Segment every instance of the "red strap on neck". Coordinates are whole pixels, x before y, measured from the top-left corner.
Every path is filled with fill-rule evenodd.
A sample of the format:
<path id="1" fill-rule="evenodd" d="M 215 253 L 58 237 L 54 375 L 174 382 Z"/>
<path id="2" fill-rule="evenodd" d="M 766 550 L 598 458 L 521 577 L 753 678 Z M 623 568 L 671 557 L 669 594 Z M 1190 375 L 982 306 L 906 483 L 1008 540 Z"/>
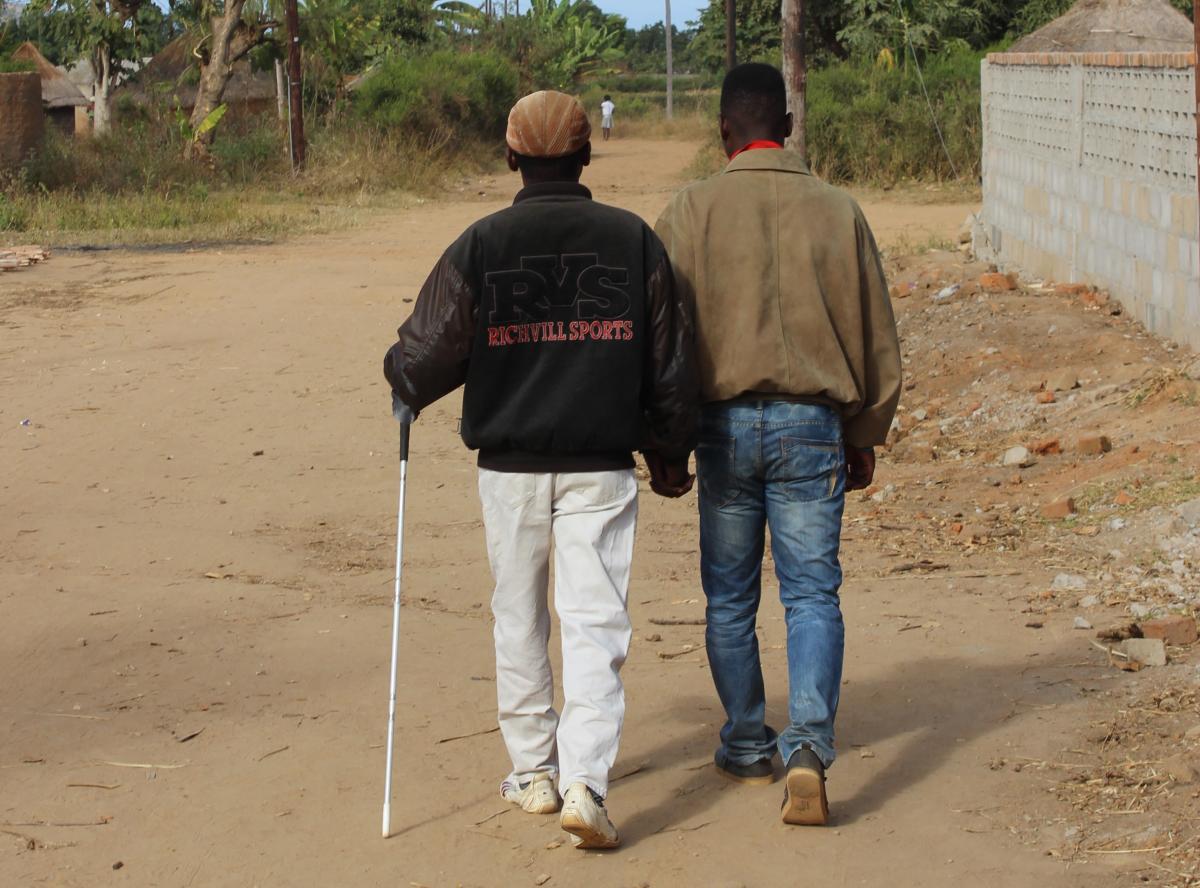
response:
<path id="1" fill-rule="evenodd" d="M 784 146 L 772 140 L 755 140 L 736 151 L 730 157 L 731 161 L 743 153 L 754 150 L 773 149 L 782 150 Z"/>

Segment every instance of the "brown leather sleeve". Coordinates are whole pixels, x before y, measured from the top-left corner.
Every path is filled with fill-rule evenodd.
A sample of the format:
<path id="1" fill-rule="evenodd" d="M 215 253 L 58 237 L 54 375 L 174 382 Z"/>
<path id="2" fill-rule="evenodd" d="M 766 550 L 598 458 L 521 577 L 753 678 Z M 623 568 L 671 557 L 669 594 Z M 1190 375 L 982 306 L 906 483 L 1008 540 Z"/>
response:
<path id="1" fill-rule="evenodd" d="M 411 316 L 398 330 L 399 339 L 385 355 L 384 373 L 396 396 L 416 412 L 444 396 L 465 382 L 476 330 L 477 302 L 461 271 L 444 255 L 422 287 Z"/>
<path id="2" fill-rule="evenodd" d="M 694 308 L 685 291 L 675 287 L 670 261 L 665 252 L 661 252 L 647 283 L 647 304 L 649 340 L 645 389 L 643 400 L 649 435 L 642 449 L 657 451 L 671 461 L 685 460 L 696 445 L 699 413 L 699 395 L 695 359 Z"/>

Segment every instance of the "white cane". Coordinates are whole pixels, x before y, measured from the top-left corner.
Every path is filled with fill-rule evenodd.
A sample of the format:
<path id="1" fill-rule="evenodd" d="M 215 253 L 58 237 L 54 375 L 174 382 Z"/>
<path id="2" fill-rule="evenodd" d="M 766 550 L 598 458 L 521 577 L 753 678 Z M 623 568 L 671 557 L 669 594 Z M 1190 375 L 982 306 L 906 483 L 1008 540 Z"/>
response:
<path id="1" fill-rule="evenodd" d="M 388 715 L 385 790 L 382 819 L 382 835 L 386 840 L 390 835 L 394 735 L 397 692 L 397 675 L 400 621 L 404 515 L 410 431 L 411 425 L 402 421 L 400 428 L 400 479 L 393 611 L 390 685 Z"/>

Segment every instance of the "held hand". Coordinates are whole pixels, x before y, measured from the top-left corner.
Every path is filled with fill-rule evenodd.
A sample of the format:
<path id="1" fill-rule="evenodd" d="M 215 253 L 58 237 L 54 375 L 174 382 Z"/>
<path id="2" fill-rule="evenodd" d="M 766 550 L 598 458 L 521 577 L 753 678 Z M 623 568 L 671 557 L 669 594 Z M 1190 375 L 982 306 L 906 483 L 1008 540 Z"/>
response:
<path id="1" fill-rule="evenodd" d="M 872 483 L 876 464 L 874 448 L 859 448 L 847 445 L 846 450 L 847 475 L 846 482 L 846 492 L 865 489 Z"/>
<path id="2" fill-rule="evenodd" d="M 416 419 L 416 415 L 409 406 L 402 401 L 393 392 L 392 397 L 392 410 L 394 418 L 402 425 L 407 426 L 411 425 Z"/>
<path id="3" fill-rule="evenodd" d="M 656 494 L 669 498 L 678 498 L 684 496 L 692 489 L 695 479 L 694 475 L 689 474 L 686 461 L 674 462 L 667 461 L 658 451 L 648 451 L 643 453 L 651 478 L 651 488 Z"/>

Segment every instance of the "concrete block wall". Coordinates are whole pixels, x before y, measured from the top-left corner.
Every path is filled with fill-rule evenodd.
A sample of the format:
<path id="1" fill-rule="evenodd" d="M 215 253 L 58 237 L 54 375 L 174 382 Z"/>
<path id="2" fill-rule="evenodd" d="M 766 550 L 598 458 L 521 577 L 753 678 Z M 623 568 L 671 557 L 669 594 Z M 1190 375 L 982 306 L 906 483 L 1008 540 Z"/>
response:
<path id="1" fill-rule="evenodd" d="M 1191 53 L 992 54 L 982 65 L 983 136 L 983 213 L 976 235 L 976 252 L 1005 268 L 1060 282 L 1085 282 L 1107 290 L 1153 332 L 1200 350 L 1200 203 L 1197 198 L 1195 104 Z"/>

